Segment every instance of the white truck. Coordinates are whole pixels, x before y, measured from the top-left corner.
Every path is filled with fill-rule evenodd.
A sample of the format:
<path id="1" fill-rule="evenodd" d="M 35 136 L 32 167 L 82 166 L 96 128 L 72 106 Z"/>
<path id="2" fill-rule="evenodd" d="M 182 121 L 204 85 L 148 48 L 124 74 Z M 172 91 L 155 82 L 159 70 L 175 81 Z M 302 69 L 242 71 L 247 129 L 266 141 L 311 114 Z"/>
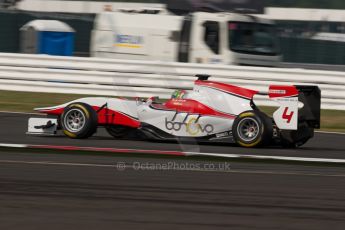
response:
<path id="1" fill-rule="evenodd" d="M 218 12 L 219 13 L 197 12 L 193 12 L 187 15 L 182 16 L 165 13 L 152 14 L 132 12 L 104 12 L 97 15 L 91 37 L 91 55 L 95 57 L 115 58 L 120 59 L 153 60 L 198 63 L 213 63 L 243 65 L 264 66 L 277 66 L 281 59 L 274 23 L 269 20 L 246 14 Z"/>

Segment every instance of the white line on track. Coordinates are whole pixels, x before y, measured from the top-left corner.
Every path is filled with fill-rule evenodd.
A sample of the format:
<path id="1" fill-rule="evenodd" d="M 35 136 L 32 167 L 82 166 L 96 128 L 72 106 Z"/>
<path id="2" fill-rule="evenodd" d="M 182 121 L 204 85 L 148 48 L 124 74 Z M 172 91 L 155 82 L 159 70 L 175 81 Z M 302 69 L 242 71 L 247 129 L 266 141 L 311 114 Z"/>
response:
<path id="1" fill-rule="evenodd" d="M 188 156 L 211 156 L 216 157 L 233 158 L 252 159 L 271 160 L 292 161 L 304 162 L 317 163 L 317 162 L 322 163 L 345 163 L 345 159 L 338 159 L 320 158 L 316 158 L 296 157 L 276 156 L 258 155 L 251 155 L 235 154 L 231 154 L 211 153 L 204 153 L 190 152 L 186 152 L 184 153 Z"/>
<path id="2" fill-rule="evenodd" d="M 345 135 L 345 133 L 337 132 L 323 131 L 315 131 L 316 133 L 329 134 L 330 134 Z"/>
<path id="3" fill-rule="evenodd" d="M 225 173 L 248 174 L 253 174 L 276 175 L 280 175 L 301 176 L 307 176 L 330 177 L 345 177 L 345 174 L 330 174 L 312 173 L 290 172 L 273 171 L 257 170 L 232 170 L 234 169 L 226 170 L 216 170 L 194 169 L 173 169 L 161 170 L 144 170 L 147 171 L 179 171 L 198 172 L 221 173 Z M 37 165 L 52 166 L 50 165 L 59 166 L 63 166 L 74 167 L 72 166 L 81 167 L 90 167 L 109 168 L 113 168 L 118 171 L 124 171 L 130 169 L 136 171 L 143 171 L 138 169 L 132 165 L 127 164 L 123 167 L 121 169 L 117 169 L 116 165 L 102 164 L 80 163 L 61 162 L 41 161 L 24 161 L 4 160 L 0 160 L 0 164 L 22 164 Z"/>
<path id="4" fill-rule="evenodd" d="M 27 145 L 23 144 L 12 144 L 0 143 L 0 147 L 15 148 L 27 148 Z"/>

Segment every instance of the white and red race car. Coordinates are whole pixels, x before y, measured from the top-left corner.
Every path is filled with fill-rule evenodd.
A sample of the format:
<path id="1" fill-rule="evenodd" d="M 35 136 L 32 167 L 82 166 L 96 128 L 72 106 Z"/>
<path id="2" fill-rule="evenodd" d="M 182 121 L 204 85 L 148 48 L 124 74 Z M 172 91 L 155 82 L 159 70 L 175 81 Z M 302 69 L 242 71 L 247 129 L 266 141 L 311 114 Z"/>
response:
<path id="1" fill-rule="evenodd" d="M 198 79 L 195 83 L 193 90 L 189 91 L 183 90 L 175 91 L 172 98 L 163 103 L 157 102 L 157 98 L 153 97 L 145 101 L 114 98 L 94 97 L 78 99 L 58 106 L 34 109 L 51 116 L 44 118 L 29 118 L 28 134 L 56 134 L 57 130 L 62 130 L 65 135 L 71 138 L 87 138 L 93 135 L 99 126 L 104 126 L 109 134 L 117 138 L 121 138 L 134 131 L 139 132 L 149 139 L 169 140 L 178 138 L 189 139 L 206 142 L 220 142 L 235 143 L 244 147 L 254 147 L 262 145 L 281 144 L 285 146 L 301 146 L 314 136 L 314 129 L 320 127 L 320 89 L 316 86 L 285 86 L 271 85 L 266 93 L 256 91 L 228 84 L 208 80 L 209 76 L 205 75 L 197 75 Z M 258 109 L 254 102 L 254 95 L 268 95 L 270 100 L 277 101 L 280 107 L 274 112 L 273 119 Z"/>

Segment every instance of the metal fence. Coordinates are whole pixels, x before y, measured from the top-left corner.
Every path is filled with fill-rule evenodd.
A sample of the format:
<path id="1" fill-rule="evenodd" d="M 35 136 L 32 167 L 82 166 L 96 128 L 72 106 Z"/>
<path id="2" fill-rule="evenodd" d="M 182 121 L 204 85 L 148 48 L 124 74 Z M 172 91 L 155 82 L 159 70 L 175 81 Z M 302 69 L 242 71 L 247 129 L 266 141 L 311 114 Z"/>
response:
<path id="1" fill-rule="evenodd" d="M 134 61 L 96 58 L 58 57 L 42 55 L 33 55 L 11 54 L 1 53 L 0 58 L 0 90 L 7 90 L 41 92 L 96 95 L 119 96 L 133 96 L 142 97 L 159 96 L 163 98 L 168 98 L 174 89 L 192 89 L 196 74 L 208 74 L 213 76 L 212 80 L 224 82 L 263 91 L 267 90 L 269 85 L 274 84 L 283 85 L 318 85 L 322 91 L 322 108 L 331 109 L 345 110 L 345 72 L 273 68 L 251 67 L 220 65 L 211 65 L 150 61 Z M 258 104 L 265 105 L 272 105 L 272 102 L 264 98 L 257 97 Z"/>

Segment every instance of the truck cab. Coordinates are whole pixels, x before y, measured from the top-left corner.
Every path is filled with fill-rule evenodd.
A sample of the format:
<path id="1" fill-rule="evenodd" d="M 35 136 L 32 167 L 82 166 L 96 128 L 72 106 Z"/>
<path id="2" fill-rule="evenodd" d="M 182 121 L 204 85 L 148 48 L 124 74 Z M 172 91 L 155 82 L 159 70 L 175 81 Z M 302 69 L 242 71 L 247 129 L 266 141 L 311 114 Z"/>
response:
<path id="1" fill-rule="evenodd" d="M 277 66 L 281 59 L 279 51 L 279 47 L 277 39 L 275 35 L 275 28 L 273 22 L 265 19 L 262 19 L 249 15 L 233 13 L 214 13 L 196 12 L 190 18 L 185 20 L 184 23 L 191 23 L 190 40 L 189 49 L 181 49 L 179 51 L 188 50 L 190 53 L 184 56 L 188 56 L 188 62 L 199 63 L 216 63 L 242 65 L 265 66 Z M 191 22 L 185 21 L 190 19 Z M 181 37 L 182 43 L 184 38 Z M 180 61 L 185 61 L 181 59 Z"/>

